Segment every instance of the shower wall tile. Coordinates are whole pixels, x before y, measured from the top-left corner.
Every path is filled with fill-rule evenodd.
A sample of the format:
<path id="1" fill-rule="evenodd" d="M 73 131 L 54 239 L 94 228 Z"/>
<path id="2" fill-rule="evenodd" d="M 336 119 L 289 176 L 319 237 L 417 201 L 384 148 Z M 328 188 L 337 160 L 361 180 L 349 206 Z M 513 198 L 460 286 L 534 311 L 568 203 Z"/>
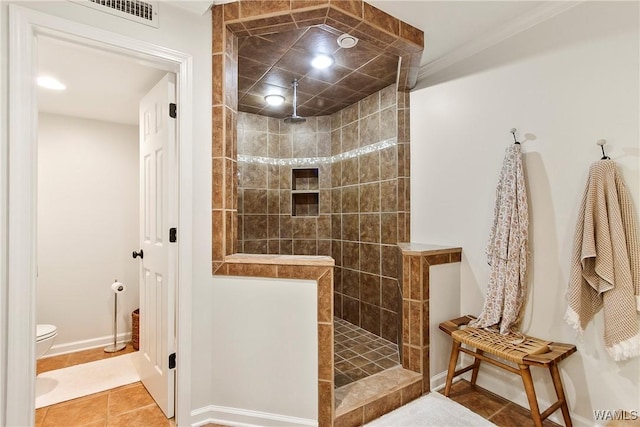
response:
<path id="1" fill-rule="evenodd" d="M 342 240 L 352 241 L 355 242 L 359 241 L 359 222 L 360 214 L 343 214 L 341 222 L 342 224 L 342 230 L 341 234 L 342 236 Z"/>
<path id="2" fill-rule="evenodd" d="M 381 280 L 380 276 L 371 274 L 360 273 L 360 300 L 365 303 L 374 305 L 379 307 L 381 303 Z"/>
<path id="3" fill-rule="evenodd" d="M 360 195 L 359 186 L 351 186 L 342 188 L 342 213 L 355 213 L 359 212 L 359 207 Z"/>
<path id="4" fill-rule="evenodd" d="M 322 256 L 331 256 L 331 240 L 317 240 L 317 255 Z"/>
<path id="5" fill-rule="evenodd" d="M 356 103 L 342 110 L 342 126 L 345 126 L 359 119 L 359 105 Z"/>
<path id="6" fill-rule="evenodd" d="M 355 270 L 360 270 L 360 258 L 359 243 L 343 241 L 342 248 L 342 259 L 343 267 Z"/>
<path id="7" fill-rule="evenodd" d="M 270 239 L 278 239 L 280 236 L 280 215 L 268 215 L 268 228 L 267 237 Z M 250 251 L 246 253 L 251 253 Z"/>
<path id="8" fill-rule="evenodd" d="M 393 278 L 397 277 L 398 273 L 398 269 L 397 248 L 395 245 L 381 245 L 381 272 L 382 276 Z"/>
<path id="9" fill-rule="evenodd" d="M 385 277 L 381 277 L 381 307 L 391 312 L 398 313 L 400 309 L 401 297 L 399 290 L 398 280 Z M 396 246 L 395 248 L 396 252 L 398 250 Z"/>
<path id="10" fill-rule="evenodd" d="M 359 300 L 344 295 L 342 304 L 343 314 L 343 319 L 355 325 L 360 325 L 360 304 Z"/>
<path id="11" fill-rule="evenodd" d="M 359 163 L 359 183 L 368 183 L 372 182 L 379 181 L 380 177 L 380 151 L 375 151 L 375 152 L 364 154 L 358 157 Z"/>
<path id="12" fill-rule="evenodd" d="M 380 92 L 377 92 L 363 99 L 359 103 L 359 111 L 360 117 L 365 117 L 374 113 L 378 112 L 380 108 L 380 104 L 379 100 L 380 96 Z"/>
<path id="13" fill-rule="evenodd" d="M 331 239 L 331 215 L 320 215 L 317 219 L 317 235 L 318 239 Z"/>
<path id="14" fill-rule="evenodd" d="M 337 111 L 339 112 L 334 113 L 330 116 L 331 120 L 331 131 L 335 131 L 342 127 L 342 111 Z"/>
<path id="15" fill-rule="evenodd" d="M 380 243 L 380 213 L 373 213 L 371 214 L 363 214 L 357 215 L 360 220 L 360 232 L 358 240 L 363 242 Z"/>
<path id="16" fill-rule="evenodd" d="M 360 303 L 361 317 L 361 327 L 379 336 L 380 334 L 380 310 L 378 306 L 362 302 Z"/>
<path id="17" fill-rule="evenodd" d="M 380 212 L 380 183 L 378 182 L 369 184 L 365 184 L 358 186 L 360 190 L 359 192 L 360 204 L 360 212 Z"/>
<path id="18" fill-rule="evenodd" d="M 380 116 L 379 112 L 374 113 L 365 117 L 360 120 L 359 142 L 359 146 L 361 147 L 372 144 L 381 140 L 380 135 Z"/>
<path id="19" fill-rule="evenodd" d="M 381 212 L 397 212 L 398 208 L 397 191 L 397 180 L 389 180 L 380 182 L 380 190 L 381 204 L 380 208 Z"/>
<path id="20" fill-rule="evenodd" d="M 359 180 L 358 169 L 358 158 L 350 158 L 342 161 L 342 178 L 341 182 L 342 186 L 345 186 L 357 184 Z"/>
<path id="21" fill-rule="evenodd" d="M 397 148 L 396 146 L 390 147 L 380 151 L 380 180 L 393 180 L 397 179 L 399 175 L 398 166 L 398 157 Z"/>
<path id="22" fill-rule="evenodd" d="M 360 243 L 360 270 L 362 271 L 380 275 L 381 268 L 380 263 L 380 245 L 374 244 L 370 244 Z"/>

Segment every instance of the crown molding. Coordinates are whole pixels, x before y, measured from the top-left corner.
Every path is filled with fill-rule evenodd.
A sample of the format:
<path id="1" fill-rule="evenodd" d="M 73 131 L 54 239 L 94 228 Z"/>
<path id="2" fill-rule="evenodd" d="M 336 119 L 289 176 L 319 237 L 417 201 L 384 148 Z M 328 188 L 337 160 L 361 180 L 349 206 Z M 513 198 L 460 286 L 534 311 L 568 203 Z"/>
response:
<path id="1" fill-rule="evenodd" d="M 420 67 L 417 80 L 420 81 L 454 64 L 472 56 L 509 38 L 528 29 L 560 14 L 584 2 L 584 0 L 579 1 L 550 1 L 537 7 L 532 10 L 509 21 L 495 30 L 490 31 L 433 61 Z"/>

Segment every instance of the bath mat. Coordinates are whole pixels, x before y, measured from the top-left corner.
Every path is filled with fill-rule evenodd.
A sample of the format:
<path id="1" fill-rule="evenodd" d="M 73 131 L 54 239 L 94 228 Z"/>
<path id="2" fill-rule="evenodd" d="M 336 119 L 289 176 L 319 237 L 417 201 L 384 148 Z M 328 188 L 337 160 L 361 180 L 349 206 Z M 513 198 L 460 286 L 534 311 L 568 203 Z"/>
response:
<path id="1" fill-rule="evenodd" d="M 119 356 L 42 373 L 36 377 L 36 409 L 84 396 L 140 381 L 138 373 L 135 367 L 135 357 L 139 356 L 138 352 L 135 352 Z"/>
<path id="2" fill-rule="evenodd" d="M 474 413 L 465 407 L 442 395 L 436 392 L 432 392 L 365 425 L 369 427 L 477 427 L 487 427 L 496 425 Z"/>

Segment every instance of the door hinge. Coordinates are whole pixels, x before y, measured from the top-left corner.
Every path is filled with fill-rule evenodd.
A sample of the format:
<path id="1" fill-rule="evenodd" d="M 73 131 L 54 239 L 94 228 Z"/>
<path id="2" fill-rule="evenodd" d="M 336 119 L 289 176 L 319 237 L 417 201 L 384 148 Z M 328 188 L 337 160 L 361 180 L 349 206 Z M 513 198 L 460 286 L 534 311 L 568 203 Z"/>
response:
<path id="1" fill-rule="evenodd" d="M 174 369 L 176 366 L 176 353 L 173 353 L 169 355 L 169 364 L 168 368 L 170 369 Z"/>
<path id="2" fill-rule="evenodd" d="M 169 116 L 172 118 L 177 118 L 177 105 L 174 103 L 170 103 L 169 106 Z"/>
<path id="3" fill-rule="evenodd" d="M 177 241 L 177 230 L 175 227 L 171 227 L 169 231 L 169 240 L 172 244 L 173 243 Z"/>

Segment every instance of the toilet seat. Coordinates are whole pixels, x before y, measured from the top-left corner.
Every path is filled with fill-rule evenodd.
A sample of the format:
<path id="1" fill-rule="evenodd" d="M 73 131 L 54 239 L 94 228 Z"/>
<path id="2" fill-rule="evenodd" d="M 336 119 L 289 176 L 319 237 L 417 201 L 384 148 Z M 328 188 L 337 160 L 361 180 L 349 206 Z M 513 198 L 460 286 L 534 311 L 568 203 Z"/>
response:
<path id="1" fill-rule="evenodd" d="M 36 342 L 38 342 L 52 337 L 56 335 L 57 331 L 56 327 L 55 325 L 45 324 L 38 324 L 37 327 L 37 335 Z"/>

